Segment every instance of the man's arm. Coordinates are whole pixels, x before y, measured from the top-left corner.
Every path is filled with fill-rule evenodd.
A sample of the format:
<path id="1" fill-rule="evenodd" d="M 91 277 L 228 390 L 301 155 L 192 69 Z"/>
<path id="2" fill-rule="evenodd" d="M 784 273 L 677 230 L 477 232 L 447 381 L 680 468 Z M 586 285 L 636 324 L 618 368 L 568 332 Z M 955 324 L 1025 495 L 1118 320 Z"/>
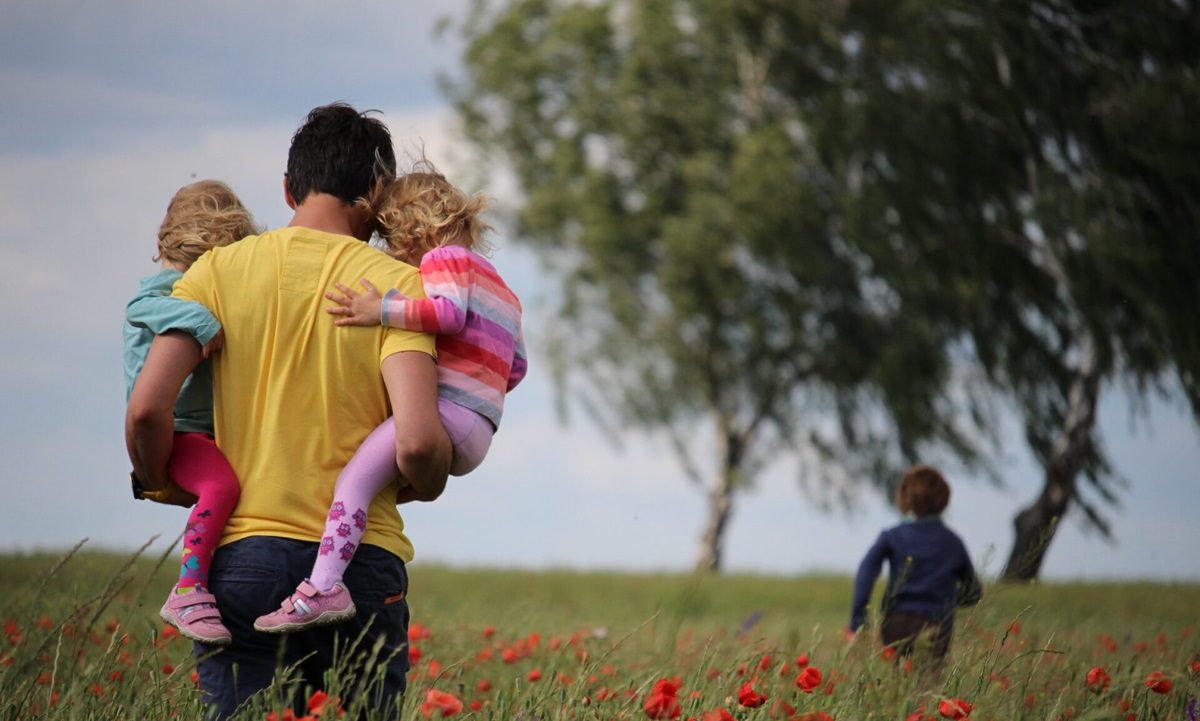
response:
<path id="1" fill-rule="evenodd" d="M 131 394 L 127 410 L 125 427 L 127 448 L 137 478 L 146 490 L 157 491 L 168 487 L 170 480 L 167 471 L 167 463 L 172 450 L 174 426 L 174 405 L 183 383 L 201 359 L 201 346 L 192 336 L 182 331 L 172 331 L 155 338 Z"/>
<path id="2" fill-rule="evenodd" d="M 450 465 L 452 452 L 449 439 L 442 425 L 437 408 L 437 374 L 434 359 L 424 352 L 406 351 L 391 354 L 381 363 L 381 370 L 390 401 L 396 429 L 396 463 L 401 475 L 399 503 L 413 500 L 432 501 L 441 495 L 445 487 Z"/>

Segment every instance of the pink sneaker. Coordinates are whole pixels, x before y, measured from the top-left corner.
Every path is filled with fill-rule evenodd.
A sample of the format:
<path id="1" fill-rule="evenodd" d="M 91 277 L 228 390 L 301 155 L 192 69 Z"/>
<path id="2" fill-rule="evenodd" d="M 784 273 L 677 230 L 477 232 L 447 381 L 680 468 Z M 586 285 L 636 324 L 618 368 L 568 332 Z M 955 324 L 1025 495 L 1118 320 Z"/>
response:
<path id="1" fill-rule="evenodd" d="M 329 590 L 324 592 L 318 591 L 307 579 L 300 583 L 295 592 L 281 604 L 280 609 L 257 618 L 253 625 L 256 630 L 269 633 L 284 633 L 297 631 L 316 626 L 334 624 L 350 619 L 357 613 L 349 592 L 343 583 L 338 582 Z"/>
<path id="2" fill-rule="evenodd" d="M 179 630 L 180 634 L 192 640 L 213 645 L 224 646 L 231 643 L 232 636 L 221 620 L 215 597 L 199 586 L 186 593 L 180 595 L 175 587 L 159 612 L 162 619 Z"/>

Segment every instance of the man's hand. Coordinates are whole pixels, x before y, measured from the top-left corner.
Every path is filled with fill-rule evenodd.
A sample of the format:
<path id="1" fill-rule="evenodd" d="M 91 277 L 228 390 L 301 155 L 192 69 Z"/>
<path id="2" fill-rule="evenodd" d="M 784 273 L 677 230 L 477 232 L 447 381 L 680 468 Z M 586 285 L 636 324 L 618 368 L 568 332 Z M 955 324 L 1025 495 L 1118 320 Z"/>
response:
<path id="1" fill-rule="evenodd" d="M 218 352 L 224 347 L 225 337 L 224 329 L 221 327 L 209 342 L 202 347 L 201 352 L 202 359 L 208 359 L 212 353 Z"/>
<path id="2" fill-rule="evenodd" d="M 198 500 L 196 496 L 182 489 L 172 482 L 160 490 L 149 490 L 144 487 L 135 473 L 130 473 L 134 498 L 140 500 L 148 500 L 159 503 L 184 507 L 192 507 Z"/>
<path id="3" fill-rule="evenodd" d="M 396 500 L 396 504 L 400 505 L 420 500 L 414 488 L 410 485 L 404 485 L 398 489 Z"/>
<path id="4" fill-rule="evenodd" d="M 339 306 L 327 307 L 326 311 L 333 315 L 343 316 L 335 321 L 335 325 L 378 326 L 381 321 L 381 306 L 382 296 L 369 280 L 362 278 L 360 282 L 364 289 L 363 293 L 358 293 L 340 282 L 335 282 L 335 286 L 342 295 L 329 292 L 325 293 L 326 298 L 335 302 Z"/>

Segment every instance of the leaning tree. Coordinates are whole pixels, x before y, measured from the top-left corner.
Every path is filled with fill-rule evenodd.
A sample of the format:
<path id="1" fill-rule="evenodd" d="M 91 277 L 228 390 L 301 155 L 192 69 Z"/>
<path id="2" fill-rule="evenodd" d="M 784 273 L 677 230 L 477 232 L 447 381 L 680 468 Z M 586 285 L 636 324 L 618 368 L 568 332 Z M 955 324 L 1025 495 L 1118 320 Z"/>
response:
<path id="1" fill-rule="evenodd" d="M 857 480 L 889 486 L 896 466 L 940 444 L 967 462 L 975 458 L 980 419 L 960 410 L 977 402 L 974 386 L 955 380 L 954 346 L 958 325 L 923 295 L 911 308 L 882 277 L 870 254 L 849 241 L 848 217 L 879 198 L 858 198 L 853 176 L 864 171 L 855 138 L 843 138 L 846 112 L 828 112 L 848 92 L 842 70 L 850 60 L 839 25 L 846 17 L 836 5 L 727 2 L 619 2 L 567 3 L 521 0 L 492 11 L 481 3 L 467 23 L 466 79 L 451 90 L 468 135 L 512 169 L 524 194 L 517 221 L 517 236 L 533 245 L 561 283 L 561 301 L 550 347 L 561 382 L 583 379 L 576 391 L 614 428 L 658 431 L 670 439 L 690 477 L 705 486 L 709 504 L 697 566 L 716 569 L 736 491 L 749 485 L 764 463 L 781 455 L 820 461 L 807 465 L 811 488 L 844 490 Z M 941 280 L 914 274 L 904 280 L 931 293 Z M 914 247 L 900 262 L 904 271 L 920 260 Z"/>
<path id="2" fill-rule="evenodd" d="M 558 380 L 612 429 L 662 432 L 710 500 L 698 565 L 715 569 L 736 491 L 749 485 L 765 462 L 783 456 L 806 460 L 808 488 L 829 494 L 864 483 L 888 489 L 897 465 L 939 453 L 986 467 L 993 400 L 1015 400 L 1031 449 L 1047 468 L 1044 497 L 1020 515 L 1009 576 L 1035 575 L 1056 520 L 1073 503 L 1102 532 L 1109 526 L 1074 481 L 1082 473 L 1105 500 L 1113 499 L 1110 474 L 1095 427 L 1095 403 L 1102 384 L 1123 378 L 1152 386 L 1174 371 L 1196 405 L 1196 332 L 1175 309 L 1197 300 L 1196 172 L 1168 148 L 1196 146 L 1186 118 L 1195 116 L 1195 7 L 1163 0 L 1146 13 L 1114 3 L 1077 9 L 1068 1 L 807 3 L 735 0 L 566 2 L 517 0 L 493 9 L 481 1 L 463 27 L 468 43 L 465 79 L 450 89 L 469 137 L 512 169 L 523 193 L 516 230 L 561 282 L 561 303 L 551 345 Z M 1149 133 L 1136 130 L 1151 116 L 1162 119 Z"/>

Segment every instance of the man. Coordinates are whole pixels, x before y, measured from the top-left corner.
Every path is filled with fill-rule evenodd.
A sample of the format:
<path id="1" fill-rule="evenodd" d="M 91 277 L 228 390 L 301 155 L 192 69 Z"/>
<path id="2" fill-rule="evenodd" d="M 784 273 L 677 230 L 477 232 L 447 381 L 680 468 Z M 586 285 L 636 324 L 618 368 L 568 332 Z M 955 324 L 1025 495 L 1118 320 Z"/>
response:
<path id="1" fill-rule="evenodd" d="M 224 530 L 211 570 L 210 588 L 234 642 L 221 652 L 198 644 L 200 685 L 217 718 L 226 718 L 246 699 L 271 683 L 277 668 L 297 663 L 306 685 L 323 688 L 323 674 L 334 665 L 335 634 L 341 650 L 364 632 L 363 648 L 370 651 L 381 638 L 387 662 L 373 686 L 371 705 L 388 718 L 397 717 L 407 669 L 407 563 L 413 556 L 396 503 L 437 498 L 444 489 L 451 451 L 437 414 L 433 337 L 384 327 L 339 328 L 324 311 L 324 293 L 336 282 L 362 277 L 410 295 L 424 296 L 417 271 L 368 246 L 372 218 L 353 203 L 390 175 L 395 164 L 390 136 L 384 124 L 341 103 L 314 109 L 292 139 L 284 185 L 285 200 L 295 213 L 288 227 L 247 238 L 199 259 L 175 286 L 174 296 L 203 303 L 223 326 L 227 342 L 214 361 L 216 441 L 241 479 L 241 498 Z M 397 482 L 373 500 L 363 541 L 344 577 L 359 613 L 346 623 L 282 637 L 264 634 L 253 630 L 253 621 L 291 594 L 313 565 L 337 475 L 363 439 L 389 415 L 389 405 L 395 419 Z M 173 332 L 157 337 L 129 401 L 126 423 L 127 443 L 137 478 L 150 492 L 170 486 L 165 464 L 172 448 L 172 406 L 181 384 L 201 358 L 201 347 L 190 335 Z"/>

